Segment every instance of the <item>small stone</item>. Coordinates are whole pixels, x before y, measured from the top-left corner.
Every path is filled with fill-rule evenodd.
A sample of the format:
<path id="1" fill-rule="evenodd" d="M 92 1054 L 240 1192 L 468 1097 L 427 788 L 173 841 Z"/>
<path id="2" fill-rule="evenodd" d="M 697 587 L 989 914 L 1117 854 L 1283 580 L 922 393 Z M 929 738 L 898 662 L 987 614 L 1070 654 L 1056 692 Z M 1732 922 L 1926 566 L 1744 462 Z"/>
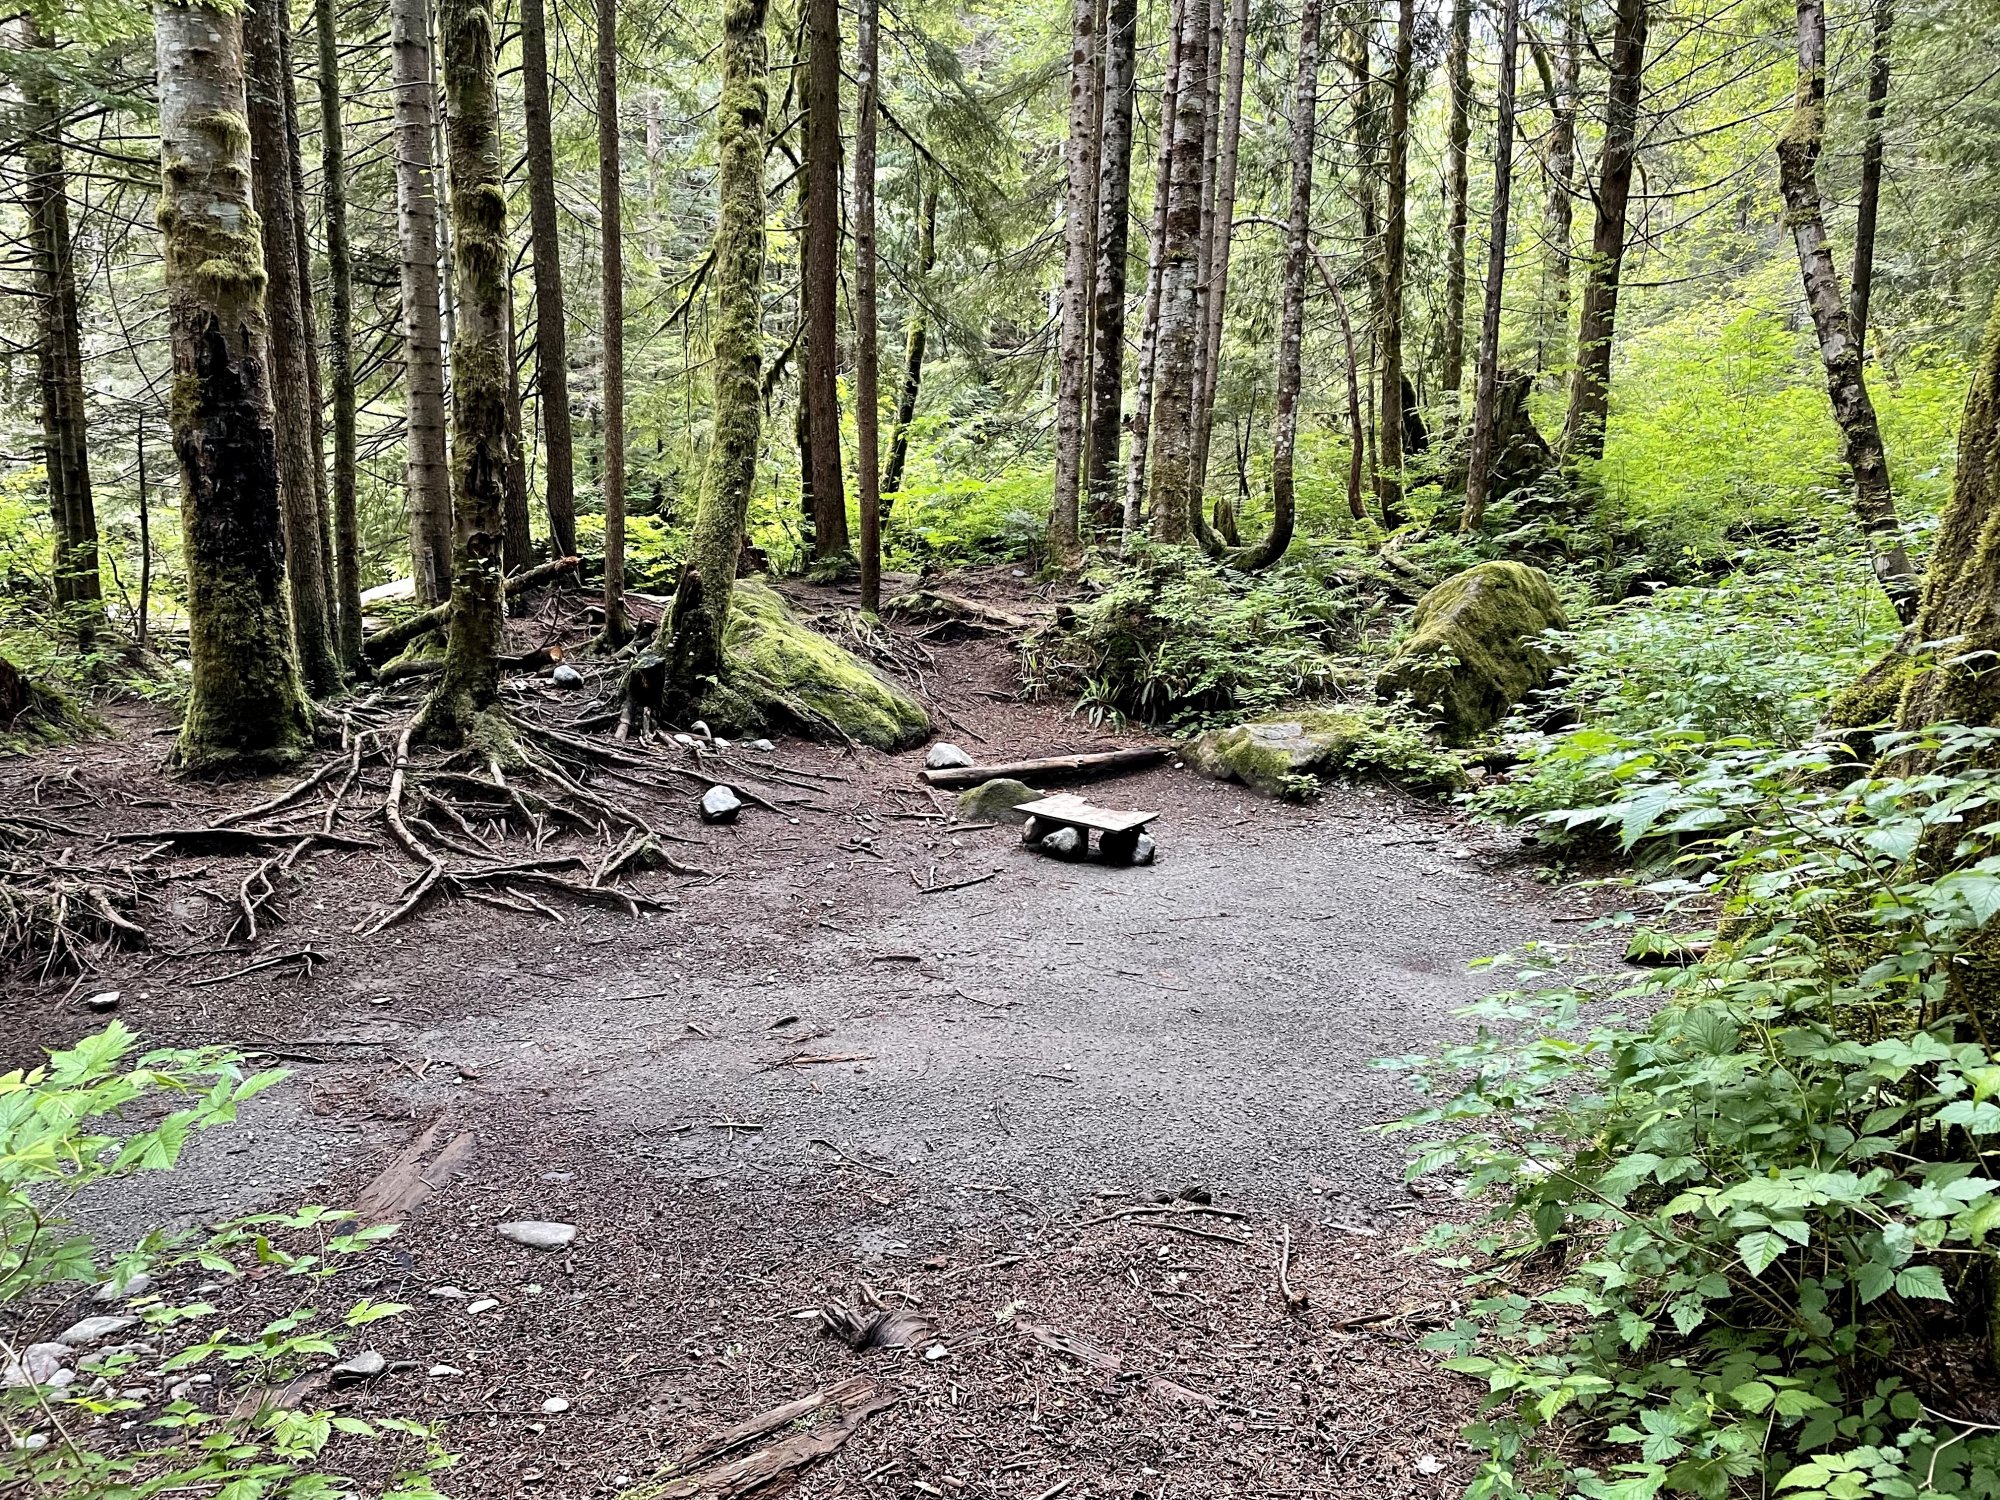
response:
<path id="1" fill-rule="evenodd" d="M 1156 843 L 1150 834 L 1142 832 L 1135 842 L 1130 862 L 1135 865 L 1149 865 L 1154 862 L 1157 850 Z"/>
<path id="2" fill-rule="evenodd" d="M 491 1310 L 499 1306 L 498 1300 L 490 1298 L 483 1298 L 472 1302 L 466 1308 L 466 1312 L 470 1315 L 477 1315 Z"/>
<path id="3" fill-rule="evenodd" d="M 504 1238 L 527 1247 L 546 1250 L 563 1248 L 573 1242 L 578 1232 L 574 1225 L 553 1221 L 513 1221 L 497 1225 L 498 1233 Z"/>
<path id="4" fill-rule="evenodd" d="M 547 1183 L 567 1183 L 574 1179 L 574 1173 L 563 1171 L 547 1171 L 541 1174 L 541 1180 Z"/>
<path id="5" fill-rule="evenodd" d="M 950 1351 L 942 1343 L 934 1343 L 924 1351 L 924 1359 L 934 1362 L 948 1357 Z"/>
<path id="6" fill-rule="evenodd" d="M 735 821 L 744 804 L 733 789 L 725 785 L 718 784 L 708 788 L 700 800 L 700 815 L 703 822 L 713 824 L 727 824 Z"/>
<path id="7" fill-rule="evenodd" d="M 556 665 L 551 674 L 551 681 L 554 686 L 569 691 L 580 689 L 585 685 L 585 679 L 575 668 L 565 663 Z"/>
<path id="8" fill-rule="evenodd" d="M 938 742 L 931 746 L 925 757 L 925 768 L 935 770 L 961 768 L 973 765 L 971 757 L 960 747 L 948 742 Z"/>
<path id="9" fill-rule="evenodd" d="M 333 1385 L 337 1387 L 359 1383 L 375 1378 L 385 1370 L 387 1361 L 379 1351 L 367 1350 L 356 1354 L 334 1365 L 329 1372 Z"/>
<path id="10" fill-rule="evenodd" d="M 144 1296 L 150 1289 L 153 1279 L 149 1273 L 138 1273 L 129 1278 L 122 1286 L 114 1280 L 102 1284 L 94 1295 L 93 1300 L 101 1305 Z"/>
<path id="11" fill-rule="evenodd" d="M 58 1369 L 44 1384 L 48 1389 L 64 1389 L 76 1380 L 78 1374 L 74 1369 Z"/>
<path id="12" fill-rule="evenodd" d="M 62 1371 L 74 1352 L 70 1347 L 59 1343 L 37 1343 L 24 1349 L 0 1371 L 0 1388 L 11 1389 L 34 1385 L 47 1385 Z"/>
<path id="13" fill-rule="evenodd" d="M 446 1378 L 462 1376 L 465 1372 L 460 1368 L 440 1363 L 430 1367 L 427 1372 L 428 1376 L 434 1378 Z"/>
<path id="14" fill-rule="evenodd" d="M 38 1451 L 47 1446 L 49 1439 L 48 1434 L 38 1433 L 30 1433 L 15 1439 L 13 1445 L 16 1451 L 23 1451 L 27 1452 Z"/>
<path id="15" fill-rule="evenodd" d="M 699 743 L 693 736 L 683 732 L 677 732 L 672 737 L 674 743 L 684 748 L 695 748 Z"/>
<path id="16" fill-rule="evenodd" d="M 557 1414 L 567 1411 L 571 1404 L 567 1399 L 560 1397 L 550 1397 L 541 1404 L 541 1410 L 547 1414 Z"/>
<path id="17" fill-rule="evenodd" d="M 107 1012 L 117 1009 L 123 996 L 120 990 L 108 990 L 93 994 L 85 998 L 83 1003 L 86 1008 L 94 1012 Z"/>
<path id="18" fill-rule="evenodd" d="M 99 1343 L 136 1325 L 139 1321 L 136 1317 L 121 1315 L 99 1315 L 80 1320 L 58 1335 L 58 1342 L 72 1348 L 86 1347 Z"/>
<path id="19" fill-rule="evenodd" d="M 151 1399 L 154 1393 L 151 1387 L 145 1386 L 134 1386 L 120 1389 L 117 1393 L 121 1399 L 141 1402 Z"/>
<path id="20" fill-rule="evenodd" d="M 731 741 L 725 738 L 718 737 L 713 742 L 713 746 L 718 752 L 730 750 L 731 746 Z"/>
<path id="21" fill-rule="evenodd" d="M 772 741 L 763 737 L 749 742 L 747 749 L 761 753 L 772 753 L 775 747 Z"/>
<path id="22" fill-rule="evenodd" d="M 1071 859 L 1079 857 L 1084 849 L 1084 835 L 1076 828 L 1060 828 L 1040 839 L 1038 847 L 1044 852 L 1058 858 Z"/>
<path id="23" fill-rule="evenodd" d="M 428 1290 L 428 1295 L 435 1298 L 455 1300 L 465 1300 L 469 1294 L 454 1285 L 445 1284 L 433 1287 Z"/>

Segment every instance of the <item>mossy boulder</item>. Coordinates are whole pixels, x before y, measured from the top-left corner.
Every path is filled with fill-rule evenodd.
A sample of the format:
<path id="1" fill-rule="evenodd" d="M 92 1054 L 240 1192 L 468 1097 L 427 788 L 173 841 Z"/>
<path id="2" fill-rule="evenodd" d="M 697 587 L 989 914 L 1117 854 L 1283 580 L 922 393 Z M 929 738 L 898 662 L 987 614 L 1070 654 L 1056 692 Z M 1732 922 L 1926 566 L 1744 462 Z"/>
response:
<path id="1" fill-rule="evenodd" d="M 1377 679 L 1377 695 L 1385 701 L 1403 698 L 1434 716 L 1447 743 L 1464 744 L 1496 726 L 1517 703 L 1548 682 L 1559 660 L 1542 638 L 1544 632 L 1568 626 L 1562 605 L 1546 573 L 1511 560 L 1481 563 L 1447 579 L 1422 596 L 1411 615 L 1409 633 Z"/>
<path id="2" fill-rule="evenodd" d="M 932 732 L 926 711 L 912 695 L 846 649 L 797 621 L 778 592 L 761 579 L 741 579 L 733 586 L 729 621 L 725 630 L 722 692 L 708 705 L 710 717 L 740 732 L 768 726 L 790 728 L 814 737 L 849 741 L 885 751 L 903 750 L 921 742 Z"/>
<path id="3" fill-rule="evenodd" d="M 968 821 L 984 820 L 1026 822 L 1026 815 L 1015 811 L 1021 804 L 1039 799 L 1044 794 L 1013 778 L 995 778 L 964 791 L 956 798 L 956 808 L 959 818 Z"/>
<path id="4" fill-rule="evenodd" d="M 1305 708 L 1289 714 L 1210 731 L 1183 746 L 1183 762 L 1206 776 L 1239 783 L 1267 797 L 1297 797 L 1310 792 L 1316 782 L 1341 777 L 1381 780 L 1419 792 L 1446 792 L 1464 787 L 1464 774 L 1456 759 L 1432 745 L 1418 730 L 1373 707 Z"/>

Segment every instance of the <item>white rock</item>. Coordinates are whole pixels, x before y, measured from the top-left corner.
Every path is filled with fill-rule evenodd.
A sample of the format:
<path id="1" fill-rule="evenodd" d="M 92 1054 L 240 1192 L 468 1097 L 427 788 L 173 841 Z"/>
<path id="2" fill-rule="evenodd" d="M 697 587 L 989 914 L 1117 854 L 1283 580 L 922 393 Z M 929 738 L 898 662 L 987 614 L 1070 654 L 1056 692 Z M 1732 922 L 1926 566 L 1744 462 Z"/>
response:
<path id="1" fill-rule="evenodd" d="M 699 743 L 693 736 L 686 733 L 675 733 L 672 737 L 674 743 L 685 748 L 693 748 Z"/>
<path id="2" fill-rule="evenodd" d="M 744 804 L 733 788 L 718 784 L 708 788 L 701 797 L 699 807 L 702 822 L 714 824 L 734 823 Z"/>
<path id="3" fill-rule="evenodd" d="M 387 1364 L 385 1357 L 377 1350 L 364 1350 L 332 1366 L 330 1372 L 333 1384 L 337 1386 L 357 1383 L 371 1379 L 383 1372 Z"/>
<path id="4" fill-rule="evenodd" d="M 139 1321 L 136 1317 L 124 1315 L 99 1315 L 80 1320 L 58 1335 L 58 1342 L 73 1348 L 87 1347 L 99 1343 L 136 1325 Z"/>
<path id="5" fill-rule="evenodd" d="M 542 1402 L 541 1409 L 546 1414 L 557 1414 L 567 1411 L 571 1404 L 567 1399 L 560 1397 L 551 1397 Z"/>
<path id="6" fill-rule="evenodd" d="M 498 1233 L 505 1239 L 532 1248 L 550 1250 L 566 1247 L 575 1240 L 578 1231 L 574 1225 L 552 1221 L 513 1221 L 497 1225 Z"/>
<path id="7" fill-rule="evenodd" d="M 77 1372 L 71 1369 L 58 1369 L 44 1384 L 47 1388 L 56 1389 L 64 1389 L 77 1379 Z"/>
<path id="8" fill-rule="evenodd" d="M 950 1351 L 942 1343 L 935 1343 L 924 1350 L 924 1358 L 928 1361 L 937 1361 L 948 1357 Z"/>
<path id="9" fill-rule="evenodd" d="M 42 1433 L 30 1433 L 15 1439 L 13 1445 L 15 1451 L 37 1451 L 47 1446 L 49 1439 L 47 1435 Z"/>
<path id="10" fill-rule="evenodd" d="M 129 1278 L 121 1287 L 115 1280 L 106 1282 L 99 1287 L 93 1298 L 96 1303 L 105 1304 L 132 1299 L 145 1295 L 151 1288 L 154 1279 L 148 1273 L 138 1273 Z"/>
<path id="11" fill-rule="evenodd" d="M 456 1286 L 447 1284 L 429 1288 L 428 1295 L 435 1298 L 455 1300 L 464 1300 L 469 1294 Z"/>
<path id="12" fill-rule="evenodd" d="M 925 768 L 935 770 L 965 767 L 973 764 L 972 758 L 960 746 L 947 742 L 937 742 L 930 747 L 925 758 Z"/>
<path id="13" fill-rule="evenodd" d="M 433 1378 L 444 1378 L 461 1376 L 465 1373 L 462 1369 L 445 1364 L 436 1364 L 429 1368 L 427 1375 Z"/>
<path id="14" fill-rule="evenodd" d="M 581 689 L 585 684 L 585 680 L 580 672 L 568 664 L 558 664 L 551 673 L 551 681 L 554 686 L 567 690 Z"/>
<path id="15" fill-rule="evenodd" d="M 106 1012 L 114 1010 L 119 1006 L 122 996 L 120 990 L 108 990 L 92 994 L 85 998 L 83 1003 L 86 1008 L 94 1012 Z"/>
<path id="16" fill-rule="evenodd" d="M 477 1315 L 491 1310 L 499 1306 L 497 1300 L 489 1298 L 482 1298 L 467 1305 L 466 1312 L 470 1315 Z"/>
<path id="17" fill-rule="evenodd" d="M 774 743 L 767 739 L 761 738 L 749 742 L 748 746 L 750 750 L 762 753 L 770 753 L 774 751 Z"/>
<path id="18" fill-rule="evenodd" d="M 0 1370 L 0 1388 L 12 1389 L 27 1386 L 48 1384 L 59 1371 L 63 1370 L 75 1352 L 65 1344 L 44 1342 L 31 1345 L 20 1351 L 17 1357 Z"/>

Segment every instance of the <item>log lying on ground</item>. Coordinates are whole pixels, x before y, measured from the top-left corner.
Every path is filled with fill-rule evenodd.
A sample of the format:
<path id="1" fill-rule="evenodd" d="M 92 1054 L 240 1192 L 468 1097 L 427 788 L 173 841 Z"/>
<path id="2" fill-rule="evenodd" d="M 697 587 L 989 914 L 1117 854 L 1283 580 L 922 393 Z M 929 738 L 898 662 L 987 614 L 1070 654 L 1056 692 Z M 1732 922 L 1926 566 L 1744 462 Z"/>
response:
<path id="1" fill-rule="evenodd" d="M 972 787 L 996 778 L 1035 779 L 1080 779 L 1149 767 L 1167 758 L 1172 747 L 1156 746 L 1047 757 L 1020 761 L 920 771 L 920 778 L 935 787 Z"/>
<path id="2" fill-rule="evenodd" d="M 431 631 L 443 628 L 450 618 L 451 604 L 447 602 L 368 636 L 363 643 L 363 654 L 371 663 L 378 664 L 388 660 L 413 641 Z M 505 582 L 505 591 L 510 596 L 577 568 L 582 560 L 576 555 L 551 560 L 511 576 Z"/>
<path id="3" fill-rule="evenodd" d="M 715 1435 L 673 1463 L 665 1476 L 627 1490 L 622 1500 L 730 1500 L 760 1492 L 778 1480 L 794 1475 L 835 1453 L 866 1418 L 897 1399 L 868 1377 L 854 1377 L 757 1416 Z M 776 1440 L 751 1449 L 751 1444 L 781 1433 Z"/>
<path id="4" fill-rule="evenodd" d="M 1017 632 L 1030 628 L 1036 621 L 981 601 L 938 590 L 917 589 L 885 601 L 883 613 L 929 620 L 956 620 L 961 623 Z"/>

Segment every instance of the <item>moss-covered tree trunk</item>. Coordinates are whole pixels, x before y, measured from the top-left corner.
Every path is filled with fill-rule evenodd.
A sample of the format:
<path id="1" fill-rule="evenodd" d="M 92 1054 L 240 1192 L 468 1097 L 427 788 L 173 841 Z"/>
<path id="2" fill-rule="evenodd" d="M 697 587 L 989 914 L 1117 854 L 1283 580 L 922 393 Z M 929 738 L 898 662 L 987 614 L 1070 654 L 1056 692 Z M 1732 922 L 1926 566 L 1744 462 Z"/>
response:
<path id="1" fill-rule="evenodd" d="M 1094 129 L 1096 110 L 1091 85 L 1095 75 L 1097 7 L 1094 0 L 1071 0 L 1068 80 L 1068 127 L 1065 147 L 1064 256 L 1057 343 L 1057 378 L 1053 501 L 1047 533 L 1047 549 L 1052 562 L 1073 568 L 1081 557 L 1080 501 L 1088 376 L 1091 266 L 1095 251 L 1093 225 L 1097 177 L 1098 144 Z"/>
<path id="2" fill-rule="evenodd" d="M 1189 535 L 1192 509 L 1200 504 L 1201 484 L 1194 468 L 1195 451 L 1193 409 L 1200 330 L 1198 287 L 1202 217 L 1203 154 L 1208 106 L 1206 87 L 1211 0 L 1183 0 L 1171 154 L 1169 198 L 1162 239 L 1161 305 L 1150 428 L 1149 509 L 1154 534 L 1163 541 L 1182 541 Z"/>
<path id="3" fill-rule="evenodd" d="M 921 388 L 928 333 L 928 310 L 924 300 L 929 294 L 928 278 L 936 263 L 936 224 L 938 204 L 938 173 L 934 170 L 922 177 L 919 237 L 915 268 L 916 278 L 906 330 L 904 368 L 882 487 L 886 498 L 884 514 L 903 483 L 911 429 L 915 419 Z"/>
<path id="4" fill-rule="evenodd" d="M 768 109 L 768 64 L 765 33 L 766 0 L 727 0 L 723 18 L 722 85 L 718 108 L 718 219 L 714 246 L 713 397 L 714 425 L 707 472 L 670 621 L 663 713 L 672 721 L 696 704 L 721 669 L 723 637 L 756 467 L 762 409 L 760 334 L 765 253 L 765 155 Z"/>
<path id="5" fill-rule="evenodd" d="M 521 0 L 521 34 L 525 140 L 535 297 L 535 346 L 539 418 L 542 431 L 544 502 L 557 555 L 576 554 L 573 433 L 568 378 L 567 333 L 556 200 L 545 0 Z"/>
<path id="6" fill-rule="evenodd" d="M 408 515 L 413 576 L 419 601 L 429 606 L 444 601 L 452 574 L 452 500 L 445 439 L 444 362 L 440 307 L 439 236 L 434 143 L 435 93 L 432 80 L 429 16 L 425 0 L 391 0 L 389 15 L 394 104 L 394 144 L 403 323 Z"/>
<path id="7" fill-rule="evenodd" d="M 312 447 L 312 405 L 308 366 L 311 350 L 305 327 L 297 253 L 298 204 L 294 196 L 286 115 L 283 35 L 286 23 L 280 0 L 255 0 L 243 13 L 249 129 L 253 154 L 252 185 L 262 233 L 269 346 L 269 366 L 285 536 L 285 557 L 300 670 L 309 693 L 327 697 L 340 687 L 341 675 L 333 649 L 333 620 L 315 474 L 318 459 Z"/>
<path id="8" fill-rule="evenodd" d="M 1466 484 L 1460 526 L 1461 533 L 1473 533 L 1482 525 L 1491 485 L 1492 460 L 1498 426 L 1500 382 L 1499 355 L 1511 196 L 1520 0 L 1504 0 L 1499 81 L 1497 92 L 1493 203 L 1490 217 L 1489 254 L 1484 289 Z"/>
<path id="9" fill-rule="evenodd" d="M 163 2 L 155 9 L 163 186 L 160 215 L 173 363 L 171 420 L 180 469 L 191 665 L 190 694 L 176 756 L 184 769 L 209 775 L 257 772 L 292 763 L 310 743 L 310 719 L 293 651 L 286 595 L 278 470 L 266 365 L 265 284 L 260 226 L 248 200 L 251 168 L 240 14 Z"/>
<path id="10" fill-rule="evenodd" d="M 60 96 L 56 76 L 46 64 L 56 44 L 32 14 L 19 24 L 24 56 L 33 60 L 23 69 L 22 194 L 36 302 L 35 345 L 45 466 L 54 539 L 53 592 L 66 613 L 64 623 L 86 652 L 94 645 L 103 613 L 97 526 L 88 451 L 77 286 L 72 249 Z"/>
<path id="11" fill-rule="evenodd" d="M 1537 369 L 1560 366 L 1567 357 L 1574 210 L 1577 114 L 1580 91 L 1583 22 L 1579 0 L 1565 0 L 1562 13 L 1561 61 L 1559 73 L 1552 64 L 1545 70 L 1544 80 L 1551 119 L 1543 161 L 1547 182 L 1544 283 L 1537 319 Z M 1535 54 L 1539 64 L 1546 60 L 1538 44 Z"/>
<path id="12" fill-rule="evenodd" d="M 1171 194 L 1174 133 L 1182 59 L 1185 0 L 1172 0 L 1168 49 L 1162 93 L 1160 142 L 1158 146 L 1154 201 L 1149 221 L 1147 278 L 1136 363 L 1135 395 L 1131 423 L 1131 443 L 1125 477 L 1123 528 L 1128 535 L 1140 529 L 1150 450 L 1151 418 L 1156 377 L 1165 262 L 1166 224 Z"/>
<path id="13" fill-rule="evenodd" d="M 1918 599 L 1918 578 L 1900 535 L 1884 440 L 1866 383 L 1861 344 L 1842 293 L 1825 222 L 1817 174 L 1826 125 L 1826 22 L 1822 0 L 1797 0 L 1798 76 L 1793 114 L 1778 143 L 1780 186 L 1822 357 L 1828 395 L 1843 438 L 1843 457 L 1854 483 L 1853 507 L 1866 539 L 1874 574 L 1904 624 L 1914 617 Z"/>
<path id="14" fill-rule="evenodd" d="M 617 0 L 596 0 L 596 69 L 601 263 L 600 267 L 603 429 L 601 489 L 604 507 L 604 644 L 614 648 L 624 645 L 631 635 L 624 599 L 626 494 L 623 212 L 617 58 Z"/>
<path id="15" fill-rule="evenodd" d="M 1464 321 L 1466 298 L 1466 244 L 1469 188 L 1471 0 L 1452 0 L 1446 59 L 1446 79 L 1449 95 L 1446 148 L 1447 223 L 1443 299 L 1438 338 L 1438 390 L 1447 399 L 1457 397 L 1463 379 Z"/>
<path id="16" fill-rule="evenodd" d="M 1294 465 L 1301 384 L 1306 282 L 1311 254 L 1311 204 L 1316 144 L 1318 58 L 1321 0 L 1304 0 L 1299 22 L 1296 83 L 1292 116 L 1289 207 L 1280 298 L 1281 305 L 1272 438 L 1272 518 L 1267 536 L 1237 556 L 1238 566 L 1253 570 L 1269 566 L 1283 557 L 1291 542 L 1295 523 Z"/>
<path id="17" fill-rule="evenodd" d="M 1205 283 L 1203 350 L 1201 360 L 1202 385 L 1197 398 L 1197 468 L 1206 475 L 1215 416 L 1231 259 L 1240 152 L 1245 59 L 1248 31 L 1248 0 L 1232 0 L 1224 33 L 1220 97 L 1214 104 L 1217 114 L 1214 194 L 1210 212 L 1208 265 Z"/>
<path id="18" fill-rule="evenodd" d="M 808 415 L 806 460 L 812 512 L 812 556 L 815 562 L 843 570 L 852 562 L 846 512 L 838 389 L 838 292 L 841 249 L 840 98 L 840 0 L 804 0 L 803 15 L 807 53 L 804 84 L 804 182 L 806 221 L 803 241 L 802 292 L 806 325 L 801 372 Z"/>
<path id="19" fill-rule="evenodd" d="M 877 292 L 876 182 L 880 77 L 879 0 L 860 0 L 857 34 L 857 111 L 854 164 L 854 222 L 855 256 L 854 292 L 857 485 L 860 528 L 860 607 L 866 614 L 875 615 L 880 609 L 881 550 L 881 486 L 879 432 L 879 338 Z"/>
<path id="20" fill-rule="evenodd" d="M 1097 234 L 1088 429 L 1084 480 L 1085 504 L 1091 528 L 1102 536 L 1116 533 L 1122 516 L 1118 488 L 1126 327 L 1125 310 L 1136 62 L 1137 0 L 1110 0 L 1106 11 L 1101 110 L 1102 128 L 1097 189 Z"/>
<path id="21" fill-rule="evenodd" d="M 504 625 L 502 555 L 506 476 L 509 463 L 506 200 L 497 112 L 495 38 L 491 0 L 441 0 L 438 19 L 446 100 L 455 319 L 454 323 L 451 482 L 456 538 L 451 617 L 444 672 L 422 712 L 424 739 L 452 746 L 476 736 L 490 743 L 505 737 L 493 722 L 498 690 L 498 656 Z"/>
<path id="22" fill-rule="evenodd" d="M 1409 124 L 1413 69 L 1415 19 L 1414 0 L 1400 0 L 1389 86 L 1383 229 L 1380 254 L 1381 308 L 1379 323 L 1379 361 L 1377 497 L 1384 525 L 1395 526 L 1404 518 L 1404 372 L 1402 327 L 1407 261 Z"/>
<path id="23" fill-rule="evenodd" d="M 314 0 L 321 129 L 322 195 L 329 288 L 328 383 L 331 388 L 332 450 L 331 502 L 336 590 L 339 605 L 337 647 L 343 663 L 352 671 L 360 668 L 362 634 L 359 598 L 359 528 L 357 494 L 357 425 L 352 336 L 352 260 L 347 227 L 346 157 L 335 0 Z"/>

